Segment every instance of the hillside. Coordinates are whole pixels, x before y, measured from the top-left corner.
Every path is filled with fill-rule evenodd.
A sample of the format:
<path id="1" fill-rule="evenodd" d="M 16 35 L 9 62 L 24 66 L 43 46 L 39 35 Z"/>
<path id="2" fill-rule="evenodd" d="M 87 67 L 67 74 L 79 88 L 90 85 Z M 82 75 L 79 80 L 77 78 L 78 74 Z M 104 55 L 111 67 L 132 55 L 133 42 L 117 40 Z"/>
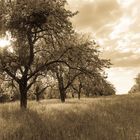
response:
<path id="1" fill-rule="evenodd" d="M 31 101 L 29 103 L 29 109 L 25 111 L 20 111 L 18 102 L 12 103 L 0 104 L 0 140 L 139 140 L 140 138 L 140 95 L 132 95 L 114 96 L 89 99 L 81 99 L 80 101 L 76 99 L 70 99 L 66 101 L 63 105 L 59 100 L 45 100 L 38 103 Z"/>

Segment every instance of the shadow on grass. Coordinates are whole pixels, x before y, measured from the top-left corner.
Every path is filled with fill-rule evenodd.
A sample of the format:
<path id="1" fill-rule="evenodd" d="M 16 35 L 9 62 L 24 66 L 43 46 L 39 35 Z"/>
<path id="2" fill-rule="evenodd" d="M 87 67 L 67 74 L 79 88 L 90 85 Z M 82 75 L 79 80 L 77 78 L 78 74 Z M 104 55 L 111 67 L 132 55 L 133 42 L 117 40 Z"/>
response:
<path id="1" fill-rule="evenodd" d="M 89 125 L 84 123 L 83 125 L 82 121 L 85 118 L 84 115 L 81 121 L 80 117 L 82 115 L 77 113 L 69 110 L 69 111 L 53 109 L 53 111 L 44 110 L 43 112 L 37 110 L 36 112 L 34 109 L 21 110 L 17 108 L 9 109 L 4 108 L 4 109 L 0 111 L 1 112 L 0 117 L 3 121 L 5 124 L 6 128 L 7 129 L 3 130 L 1 129 L 5 128 L 3 125 L 0 129 L 0 140 L 85 140 L 85 139 L 89 134 L 88 129 L 87 129 Z M 87 128 L 84 127 L 86 126 Z"/>
<path id="2" fill-rule="evenodd" d="M 3 131 L 3 134 L 0 134 L 1 138 L 1 140 L 47 140 L 49 136 L 47 129 L 47 128 L 44 122 L 41 118 L 36 111 L 30 110 L 29 109 L 25 110 L 24 110 L 17 109 L 13 111 L 7 110 L 3 110 L 1 113 L 2 119 L 8 124 L 4 124 L 7 126 L 5 133 Z"/>

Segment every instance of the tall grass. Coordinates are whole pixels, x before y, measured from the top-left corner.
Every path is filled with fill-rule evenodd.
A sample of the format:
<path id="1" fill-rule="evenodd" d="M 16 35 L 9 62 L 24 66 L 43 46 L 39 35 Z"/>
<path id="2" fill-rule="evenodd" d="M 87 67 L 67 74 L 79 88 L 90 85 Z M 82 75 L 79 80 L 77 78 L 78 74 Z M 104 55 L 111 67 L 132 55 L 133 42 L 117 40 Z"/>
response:
<path id="1" fill-rule="evenodd" d="M 27 110 L 23 111 L 19 109 L 19 102 L 2 104 L 0 106 L 0 140 L 140 140 L 140 95 L 126 95 L 124 96 L 115 96 L 98 98 L 90 99 L 92 98 L 86 99 L 81 99 L 80 101 L 76 99 L 67 100 L 67 102 L 63 104 L 58 100 L 45 100 L 40 103 L 30 101 L 29 106 Z"/>

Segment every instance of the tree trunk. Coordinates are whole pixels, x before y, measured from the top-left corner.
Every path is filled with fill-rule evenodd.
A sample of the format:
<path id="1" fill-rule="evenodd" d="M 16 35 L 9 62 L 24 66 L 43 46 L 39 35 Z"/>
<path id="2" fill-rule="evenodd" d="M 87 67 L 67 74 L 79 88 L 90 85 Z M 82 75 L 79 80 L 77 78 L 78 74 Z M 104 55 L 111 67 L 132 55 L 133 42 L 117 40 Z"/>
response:
<path id="1" fill-rule="evenodd" d="M 60 89 L 60 98 L 62 103 L 64 103 L 65 102 L 66 94 L 64 89 Z"/>
<path id="2" fill-rule="evenodd" d="M 74 93 L 72 93 L 72 98 L 74 98 Z"/>
<path id="3" fill-rule="evenodd" d="M 80 101 L 81 96 L 82 84 L 80 82 L 79 87 L 78 94 L 78 98 Z"/>
<path id="4" fill-rule="evenodd" d="M 58 79 L 58 83 L 60 95 L 61 102 L 64 103 L 66 98 L 66 91 L 64 87 L 63 77 L 61 75 L 60 77 L 58 76 L 57 75 Z"/>
<path id="5" fill-rule="evenodd" d="M 19 85 L 20 93 L 20 106 L 22 109 L 26 109 L 27 107 L 27 85 L 22 83 Z"/>
<path id="6" fill-rule="evenodd" d="M 39 99 L 39 94 L 36 94 L 36 101 L 39 102 L 40 98 Z"/>
<path id="7" fill-rule="evenodd" d="M 89 97 L 89 91 L 87 91 L 86 96 Z"/>
<path id="8" fill-rule="evenodd" d="M 82 91 L 78 92 L 78 98 L 80 101 L 81 96 L 81 92 Z"/>

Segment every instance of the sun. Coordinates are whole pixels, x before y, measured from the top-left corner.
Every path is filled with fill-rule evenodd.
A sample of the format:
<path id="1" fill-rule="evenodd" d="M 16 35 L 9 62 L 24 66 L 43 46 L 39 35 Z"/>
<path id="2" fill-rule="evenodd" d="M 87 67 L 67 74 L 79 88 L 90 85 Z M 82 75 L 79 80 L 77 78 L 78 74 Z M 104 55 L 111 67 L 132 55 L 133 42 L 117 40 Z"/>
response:
<path id="1" fill-rule="evenodd" d="M 2 48 L 10 46 L 11 44 L 10 40 L 9 40 L 5 38 L 1 38 L 0 41 L 0 48 Z"/>

